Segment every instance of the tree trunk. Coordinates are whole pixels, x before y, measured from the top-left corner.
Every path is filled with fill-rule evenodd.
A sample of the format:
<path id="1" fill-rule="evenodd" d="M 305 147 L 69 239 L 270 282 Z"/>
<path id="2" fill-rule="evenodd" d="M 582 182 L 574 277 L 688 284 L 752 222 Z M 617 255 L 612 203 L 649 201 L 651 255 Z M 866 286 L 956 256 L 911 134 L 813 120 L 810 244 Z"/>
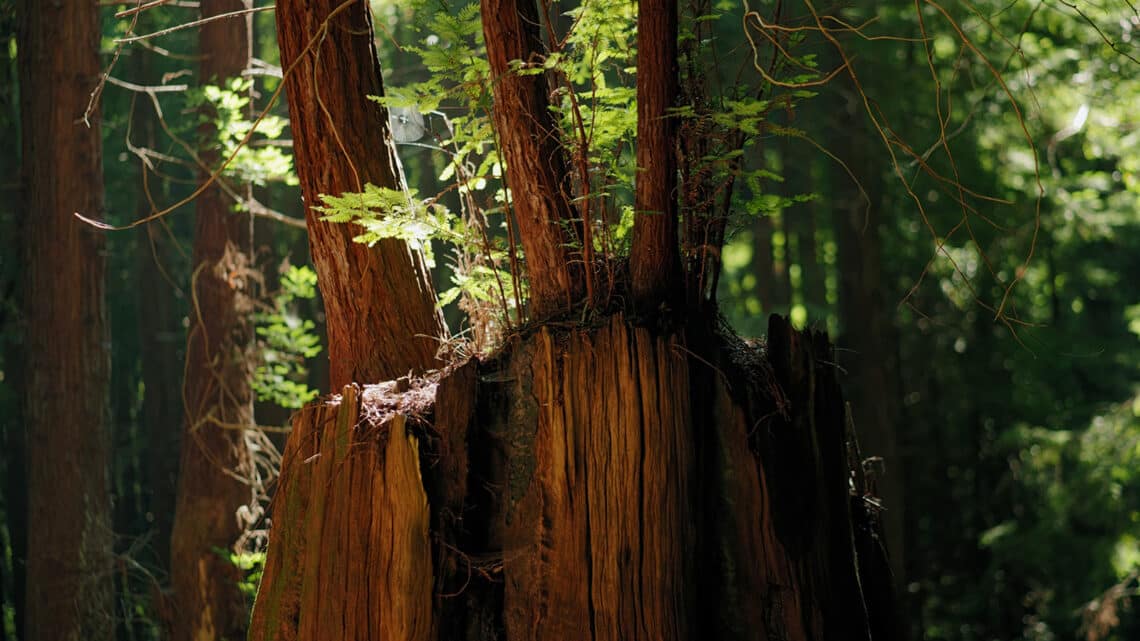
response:
<path id="1" fill-rule="evenodd" d="M 235 514 L 239 507 L 251 503 L 250 489 L 241 479 L 247 477 L 251 462 L 245 442 L 245 429 L 253 425 L 251 388 L 252 290 L 257 287 L 249 252 L 249 218 L 231 212 L 231 201 L 216 185 L 203 192 L 196 201 L 196 223 L 191 282 L 191 304 L 184 384 L 187 423 L 182 438 L 177 499 L 171 544 L 171 580 L 173 596 L 173 640 L 182 641 L 206 639 L 235 640 L 244 637 L 248 618 L 245 600 L 237 585 L 242 575 L 224 553 L 232 548 L 243 530 Z M 244 70 L 249 56 L 246 20 L 232 18 L 204 23 L 200 33 L 200 49 L 204 55 L 200 67 L 202 83 L 223 84 Z M 244 6 L 242 0 L 202 0 L 201 9 L 204 18 L 239 10 Z M 216 166 L 220 159 L 216 148 L 207 147 L 200 155 L 207 166 Z M 201 128 L 207 142 L 217 133 L 210 125 Z"/>
<path id="2" fill-rule="evenodd" d="M 759 215 L 753 225 L 753 268 L 757 276 L 757 295 L 764 313 L 788 313 L 790 305 L 791 287 L 789 273 L 787 267 L 787 244 L 785 240 L 783 257 L 777 258 L 775 254 L 774 235 L 776 218 L 766 215 Z"/>
<path id="3" fill-rule="evenodd" d="M 28 532 L 26 637 L 29 641 L 82 639 L 96 641 L 113 637 L 112 540 L 109 480 L 108 390 L 109 361 L 104 290 L 104 237 L 74 216 L 77 211 L 96 218 L 102 214 L 103 200 L 99 114 L 92 114 L 90 127 L 81 120 L 101 69 L 98 51 L 101 29 L 98 4 L 92 0 L 65 2 L 20 2 L 19 55 L 26 249 L 23 297 L 26 323 L 25 410 L 27 445 Z"/>
<path id="4" fill-rule="evenodd" d="M 675 106 L 679 89 L 677 62 L 678 9 L 676 0 L 638 0 L 637 163 L 638 172 L 635 181 L 635 217 L 630 258 L 631 286 L 635 305 L 643 312 L 653 312 L 660 306 L 675 307 L 681 300 L 678 234 L 676 118 L 668 111 Z"/>
<path id="5" fill-rule="evenodd" d="M 267 563 L 251 627 L 251 640 L 427 639 L 888 639 L 870 624 L 891 616 L 861 592 L 861 569 L 882 567 L 881 547 L 873 545 L 873 519 L 862 500 L 850 495 L 842 400 L 829 363 L 833 358 L 825 336 L 793 332 L 783 319 L 773 318 L 766 352 L 700 327 L 662 337 L 613 317 L 597 329 L 537 330 L 496 359 L 459 365 L 437 382 L 419 381 L 403 392 L 396 383 L 345 388 L 343 395 L 309 407 L 297 416 L 283 462 Z"/>
<path id="6" fill-rule="evenodd" d="M 818 208 L 814 202 L 796 204 L 782 210 L 789 232 L 786 245 L 789 249 L 794 239 L 796 249 L 794 262 L 800 266 L 800 284 L 801 300 L 810 318 L 823 318 L 827 315 L 825 268 L 819 258 L 817 248 L 816 212 Z M 821 190 L 812 179 L 813 150 L 798 139 L 787 136 L 780 136 L 779 143 L 784 178 L 783 189 L 785 196 L 792 198 Z M 790 256 L 791 252 L 786 250 L 786 255 Z M 789 257 L 788 264 L 794 263 Z"/>
<path id="7" fill-rule="evenodd" d="M 183 329 L 180 322 L 181 310 L 161 270 L 170 268 L 173 258 L 169 240 L 156 225 L 148 225 L 138 230 L 139 256 L 138 322 L 140 329 L 142 378 L 146 383 L 141 412 L 145 453 L 144 462 L 146 509 L 152 517 L 153 539 L 151 543 L 159 568 L 169 568 L 169 549 L 177 491 L 180 432 L 182 427 L 183 412 L 179 381 L 182 356 Z M 144 214 L 152 213 L 148 207 Z"/>
<path id="8" fill-rule="evenodd" d="M 573 232 L 576 217 L 564 188 L 568 168 L 549 103 L 547 80 L 543 74 L 521 74 L 512 68 L 512 62 L 541 63 L 544 51 L 536 2 L 532 0 L 482 0 L 484 38 L 493 81 L 495 131 L 504 161 L 520 238 L 524 248 L 530 287 L 529 310 L 532 319 L 541 320 L 569 311 L 582 297 L 585 285 L 583 263 L 586 238 Z M 577 228 L 584 230 L 589 227 L 578 221 Z"/>
<path id="9" fill-rule="evenodd" d="M 843 380 L 850 393 L 854 421 L 859 429 L 863 455 L 882 458 L 883 464 L 878 466 L 877 489 L 885 504 L 884 526 L 896 591 L 900 594 L 905 586 L 905 516 L 903 464 L 898 447 L 898 426 L 901 416 L 901 384 L 898 371 L 898 347 L 881 276 L 880 235 L 880 206 L 883 187 L 882 177 L 869 169 L 880 165 L 869 159 L 867 150 L 874 144 L 854 95 L 847 92 L 833 113 L 838 114 L 835 154 L 846 162 L 860 182 L 870 202 L 841 170 L 833 169 L 834 227 L 838 241 L 839 271 L 840 366 L 845 373 Z"/>
<path id="10" fill-rule="evenodd" d="M 319 195 L 362 191 L 366 183 L 391 188 L 398 186 L 386 110 L 366 97 L 384 94 L 374 45 L 370 9 L 367 1 L 317 0 L 282 0 L 276 4 L 277 31 L 282 65 L 289 72 L 285 78 L 294 144 L 294 159 L 306 207 L 311 252 L 326 310 L 331 384 L 335 390 L 353 381 L 380 381 L 439 366 L 435 356 L 440 340 L 447 335 L 422 254 L 400 240 L 384 239 L 371 248 L 351 241 L 360 231 L 351 225 L 322 222 L 311 206 L 320 203 Z"/>

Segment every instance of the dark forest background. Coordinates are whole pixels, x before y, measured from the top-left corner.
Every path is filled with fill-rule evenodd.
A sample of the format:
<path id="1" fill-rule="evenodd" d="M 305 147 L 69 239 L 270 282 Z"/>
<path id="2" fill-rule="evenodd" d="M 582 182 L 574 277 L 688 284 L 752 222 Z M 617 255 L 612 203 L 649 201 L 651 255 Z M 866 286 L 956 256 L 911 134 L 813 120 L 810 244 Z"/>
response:
<path id="1" fill-rule="evenodd" d="M 891 1 L 819 7 L 874 35 L 843 34 L 844 48 L 862 83 L 858 88 L 843 76 L 765 114 L 766 130 L 746 151 L 751 206 L 734 217 L 722 258 L 720 312 L 742 336 L 759 336 L 772 312 L 828 331 L 838 347 L 837 357 L 870 473 L 885 504 L 884 522 L 910 639 L 1128 639 L 1140 634 L 1140 619 L 1129 603 L 1140 587 L 1140 102 L 1140 62 L 1135 58 L 1140 15 L 1127 4 L 986 0 L 939 5 Z M 169 550 L 184 412 L 182 388 L 189 314 L 194 205 L 186 204 L 147 224 L 107 234 L 106 296 L 110 325 L 114 583 L 118 635 L 123 639 L 160 638 L 168 612 Z M 272 12 L 252 14 L 252 53 L 244 75 L 214 85 L 197 76 L 199 47 L 196 28 L 122 45 L 115 39 L 169 29 L 198 18 L 196 4 L 179 3 L 116 19 L 134 3 L 103 3 L 103 63 L 115 65 L 101 95 L 106 222 L 123 226 L 185 199 L 201 181 L 191 153 L 208 138 L 227 157 L 281 82 Z M 283 104 L 229 171 L 234 212 L 248 224 L 254 281 L 255 421 L 265 436 L 254 505 L 265 505 L 272 490 L 273 445 L 282 445 L 292 411 L 328 388 L 322 310 L 311 273 L 298 188 L 292 174 Z M 29 541 L 20 382 L 25 379 L 24 321 L 19 303 L 23 240 L 37 214 L 21 206 L 17 3 L 0 3 L 0 453 L 0 639 L 21 639 L 23 559 Z M 409 185 L 460 207 L 438 138 L 457 116 L 441 106 L 438 114 L 393 107 L 399 152 Z M 373 2 L 388 94 L 430 79 L 421 57 L 402 43 L 433 47 L 413 3 Z M 705 36 L 723 41 L 727 59 L 707 71 L 710 81 L 731 86 L 745 50 L 739 5 L 716 4 L 722 19 Z M 242 569 L 247 596 L 255 592 L 265 520 L 253 519 L 235 548 L 216 550 Z M 807 23 L 804 6 L 764 1 L 750 8 L 787 26 Z M 832 47 L 807 37 L 795 41 L 797 57 L 825 69 L 837 66 Z M 453 286 L 447 247 L 437 244 L 434 277 L 441 292 Z M 443 308 L 453 331 L 481 312 L 452 302 Z M 462 18 L 461 2 L 447 11 Z"/>

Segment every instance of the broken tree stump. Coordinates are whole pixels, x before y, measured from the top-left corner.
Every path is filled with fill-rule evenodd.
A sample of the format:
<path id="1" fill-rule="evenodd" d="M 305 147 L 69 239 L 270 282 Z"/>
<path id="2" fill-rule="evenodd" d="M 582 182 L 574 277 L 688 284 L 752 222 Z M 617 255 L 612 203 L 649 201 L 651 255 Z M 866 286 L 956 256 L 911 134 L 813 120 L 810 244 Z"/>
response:
<path id="1" fill-rule="evenodd" d="M 298 413 L 284 457 L 266 565 L 249 636 L 255 640 L 386 640 L 739 639 L 894 639 L 889 584 L 873 510 L 852 488 L 843 400 L 832 370 L 831 347 L 821 333 L 795 331 L 782 319 L 773 316 L 766 346 L 755 347 L 711 328 L 659 334 L 613 317 L 597 328 L 547 328 L 513 340 L 495 359 L 467 361 L 435 379 L 351 387 Z"/>

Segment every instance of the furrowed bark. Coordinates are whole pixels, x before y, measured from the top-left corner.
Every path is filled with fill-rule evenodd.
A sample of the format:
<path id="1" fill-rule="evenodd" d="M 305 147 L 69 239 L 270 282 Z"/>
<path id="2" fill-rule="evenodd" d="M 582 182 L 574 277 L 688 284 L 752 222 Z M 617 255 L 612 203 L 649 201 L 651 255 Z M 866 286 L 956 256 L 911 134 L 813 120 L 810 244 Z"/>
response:
<path id="1" fill-rule="evenodd" d="M 243 530 L 235 515 L 239 507 L 251 503 L 251 489 L 239 479 L 247 476 L 252 463 L 245 441 L 245 428 L 253 426 L 253 398 L 251 388 L 253 291 L 257 286 L 250 254 L 249 218 L 232 212 L 231 201 L 219 187 L 211 186 L 196 199 L 196 223 L 192 266 L 190 322 L 187 344 L 184 389 L 186 423 L 181 441 L 177 496 L 171 540 L 172 640 L 238 639 L 245 635 L 248 619 L 245 599 L 238 587 L 242 572 L 219 550 L 230 551 Z M 200 64 L 201 83 L 223 85 L 246 67 L 249 54 L 248 19 L 229 19 L 206 22 L 200 30 L 200 45 L 204 56 Z M 218 134 L 211 124 L 201 129 L 205 145 L 199 155 L 208 167 L 217 167 L 221 159 L 216 143 L 209 142 Z M 243 9 L 243 0 L 202 0 L 202 17 L 210 17 Z"/>
<path id="2" fill-rule="evenodd" d="M 544 50 L 539 29 L 539 17 L 534 0 L 482 0 L 483 27 L 488 58 L 494 79 L 494 117 L 500 152 L 506 163 L 507 180 L 526 260 L 530 292 L 529 310 L 532 319 L 544 319 L 567 311 L 583 297 L 585 287 L 581 248 L 573 248 L 582 241 L 573 230 L 581 225 L 563 188 L 569 171 L 549 103 L 546 77 L 542 74 L 521 75 L 512 69 L 512 62 L 539 63 Z"/>
<path id="3" fill-rule="evenodd" d="M 676 119 L 669 113 L 678 94 L 677 39 L 678 12 L 676 0 L 638 0 L 638 24 L 637 99 L 638 103 L 637 172 L 635 192 L 635 217 L 630 258 L 631 282 L 635 305 L 642 313 L 656 310 L 661 306 L 674 307 L 679 302 L 682 289 L 678 243 L 677 170 L 675 137 Z"/>
<path id="4" fill-rule="evenodd" d="M 892 612 L 876 610 L 859 583 L 883 563 L 874 542 L 875 515 L 849 488 L 843 402 L 830 365 L 831 350 L 823 335 L 796 332 L 781 319 L 773 319 L 766 354 L 706 328 L 659 336 L 617 318 L 592 329 L 540 330 L 517 340 L 497 359 L 460 365 L 436 383 L 424 381 L 402 395 L 395 382 L 355 389 L 298 414 L 284 463 L 264 577 L 253 618 L 251 640 L 313 640 L 382 638 L 492 640 L 822 639 L 877 639 Z"/>
<path id="5" fill-rule="evenodd" d="M 58 2 L 26 0 L 19 5 L 18 53 L 22 144 L 25 248 L 23 302 L 26 340 L 23 389 L 25 393 L 27 518 L 26 602 L 24 638 L 28 641 L 111 640 L 114 635 L 111 499 L 109 480 L 109 339 L 104 298 L 105 240 L 102 233 L 76 219 L 75 212 L 98 218 L 104 212 L 99 110 L 91 114 L 90 127 L 82 119 L 100 72 L 99 43 L 101 28 L 98 3 L 93 0 Z"/>
<path id="6" fill-rule="evenodd" d="M 326 310 L 332 390 L 354 381 L 375 382 L 438 366 L 434 356 L 446 331 L 422 253 L 410 248 L 406 242 L 387 238 L 370 247 L 351 241 L 361 230 L 354 225 L 325 223 L 311 207 L 320 204 L 319 195 L 362 191 L 366 183 L 389 188 L 399 187 L 394 149 L 390 141 L 386 110 L 366 97 L 383 94 L 379 63 L 374 49 L 371 15 L 367 0 L 283 0 L 276 5 L 277 30 L 283 68 L 291 71 L 285 78 L 294 143 L 294 159 L 305 202 L 311 252 Z"/>

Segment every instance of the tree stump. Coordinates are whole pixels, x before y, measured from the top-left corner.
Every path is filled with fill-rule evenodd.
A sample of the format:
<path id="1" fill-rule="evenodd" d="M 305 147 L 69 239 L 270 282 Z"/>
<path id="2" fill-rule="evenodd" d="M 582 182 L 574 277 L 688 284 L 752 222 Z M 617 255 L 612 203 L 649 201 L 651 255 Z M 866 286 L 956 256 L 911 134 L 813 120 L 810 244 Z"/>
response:
<path id="1" fill-rule="evenodd" d="M 853 488 L 843 401 L 833 373 L 831 349 L 824 334 L 794 331 L 783 319 L 772 317 L 767 345 L 759 348 L 708 327 L 658 333 L 614 317 L 593 328 L 546 326 L 512 341 L 498 358 L 461 364 L 436 379 L 345 388 L 342 394 L 305 408 L 295 419 L 274 503 L 268 558 L 251 626 L 251 640 L 490 640 L 873 639 L 894 638 L 886 563 L 876 537 L 875 512 Z"/>

